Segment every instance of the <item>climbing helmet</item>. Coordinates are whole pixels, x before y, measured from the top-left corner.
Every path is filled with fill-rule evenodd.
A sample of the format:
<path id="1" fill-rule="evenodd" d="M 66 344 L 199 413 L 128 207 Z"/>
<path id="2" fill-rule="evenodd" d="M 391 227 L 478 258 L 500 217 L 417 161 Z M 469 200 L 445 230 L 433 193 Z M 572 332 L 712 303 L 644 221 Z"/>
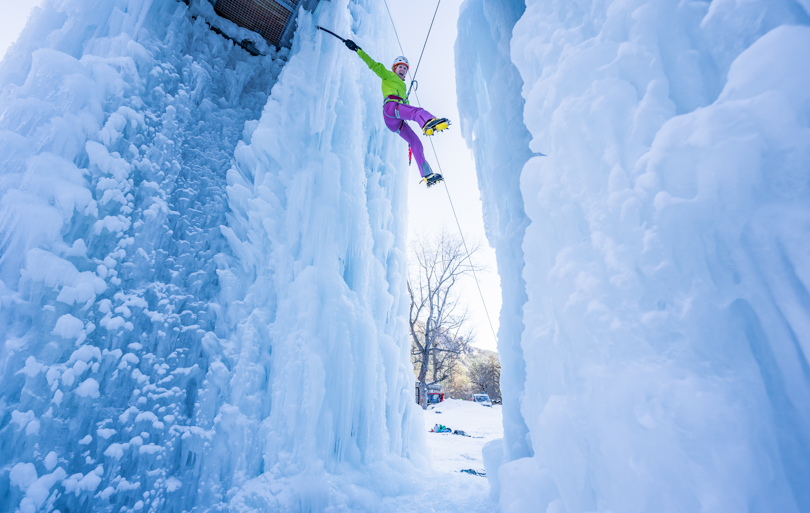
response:
<path id="1" fill-rule="evenodd" d="M 391 68 L 393 72 L 399 64 L 404 64 L 409 70 L 409 64 L 407 59 L 403 56 L 398 56 L 395 60 Z"/>

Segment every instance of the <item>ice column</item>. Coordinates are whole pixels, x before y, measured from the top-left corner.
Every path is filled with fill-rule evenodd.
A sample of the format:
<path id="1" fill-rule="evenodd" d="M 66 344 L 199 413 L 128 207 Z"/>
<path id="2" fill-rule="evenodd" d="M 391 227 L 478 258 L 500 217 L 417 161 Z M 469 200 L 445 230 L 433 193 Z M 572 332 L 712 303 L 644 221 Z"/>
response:
<path id="1" fill-rule="evenodd" d="M 496 442 L 485 451 L 489 480 L 497 491 L 497 468 L 503 458 L 507 461 L 533 455 L 527 427 L 520 411 L 520 400 L 524 393 L 525 363 L 520 341 L 524 329 L 522 308 L 527 299 L 522 273 L 524 264 L 522 245 L 528 219 L 525 214 L 520 189 L 520 171 L 532 155 L 529 146 L 530 135 L 523 122 L 524 101 L 521 95 L 522 79 L 510 59 L 510 45 L 512 28 L 524 11 L 524 1 L 502 2 L 483 0 L 469 0 L 461 6 L 458 24 L 458 38 L 455 44 L 457 96 L 463 136 L 474 152 L 488 241 L 495 249 L 503 297 L 498 338 L 498 349 L 502 367 L 501 388 L 503 397 L 504 441 Z"/>
<path id="2" fill-rule="evenodd" d="M 345 496 L 353 487 L 388 488 L 399 480 L 385 464 L 402 457 L 415 456 L 413 438 L 423 435 L 414 431 L 413 373 L 408 364 L 409 345 L 405 323 L 407 304 L 404 293 L 407 173 L 401 143 L 383 126 L 379 80 L 358 57 L 336 39 L 315 29 L 316 22 L 342 34 L 350 34 L 369 54 L 381 60 L 393 59 L 389 29 L 375 20 L 382 19 L 381 4 L 358 5 L 338 1 L 322 4 L 314 16 L 301 15 L 291 56 L 257 124 L 247 124 L 245 142 L 235 150 L 236 165 L 228 172 L 229 222 L 222 230 L 239 262 L 217 272 L 232 329 L 208 348 L 213 359 L 224 364 L 200 391 L 201 413 L 212 426 L 222 425 L 213 438 L 217 463 L 206 471 L 214 482 L 221 472 L 250 476 L 231 502 L 235 507 L 288 510 L 302 504 L 315 510 L 361 499 Z M 352 469 L 352 485 L 339 476 Z M 362 507 L 374 509 L 373 501 Z"/>
<path id="3" fill-rule="evenodd" d="M 549 155 L 532 157 L 521 170 L 520 189 L 529 224 L 522 242 L 526 291 L 522 345 L 527 379 L 519 400 L 535 456 L 504 463 L 498 470 L 502 511 L 806 511 L 810 506 L 806 483 L 810 470 L 809 366 L 810 278 L 807 262 L 810 191 L 805 170 L 810 166 L 806 53 L 810 44 L 807 7 L 795 2 L 571 2 L 530 0 L 511 37 L 511 59 L 523 78 L 524 122 L 531 135 L 530 150 Z M 478 167 L 489 161 L 476 155 Z"/>

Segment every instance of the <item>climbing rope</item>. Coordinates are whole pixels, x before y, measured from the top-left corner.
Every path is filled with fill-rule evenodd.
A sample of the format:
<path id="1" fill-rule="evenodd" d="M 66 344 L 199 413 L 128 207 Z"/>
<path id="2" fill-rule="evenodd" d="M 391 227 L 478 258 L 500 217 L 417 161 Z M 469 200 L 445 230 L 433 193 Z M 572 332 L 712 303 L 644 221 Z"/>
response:
<path id="1" fill-rule="evenodd" d="M 411 81 L 411 84 L 408 90 L 407 96 L 409 97 L 411 90 L 416 82 L 418 88 L 418 83 L 415 79 L 426 47 L 438 10 L 438 9 L 442 0 L 438 0 L 434 15 L 429 28 L 421 53 Z M 390 18 L 390 11 L 389 16 Z"/>
<path id="2" fill-rule="evenodd" d="M 467 256 L 464 260 L 470 260 L 471 269 L 485 312 L 492 334 L 497 342 L 498 338 L 493 326 L 474 266 L 472 265 L 471 256 L 452 201 L 446 179 L 441 181 L 443 182 L 455 221 Z M 384 0 L 385 5 L 400 48 L 401 54 L 404 55 L 404 50 L 399 39 L 395 24 L 386 0 Z M 438 0 L 436 10 L 423 46 L 422 53 L 423 55 L 441 0 Z M 441 175 L 444 176 L 439 158 L 432 139 L 429 140 Z M 415 82 L 415 76 L 422 58 L 421 54 L 413 76 L 411 84 Z M 416 98 L 417 104 L 421 109 L 421 102 L 419 101 L 418 94 L 414 91 Z"/>

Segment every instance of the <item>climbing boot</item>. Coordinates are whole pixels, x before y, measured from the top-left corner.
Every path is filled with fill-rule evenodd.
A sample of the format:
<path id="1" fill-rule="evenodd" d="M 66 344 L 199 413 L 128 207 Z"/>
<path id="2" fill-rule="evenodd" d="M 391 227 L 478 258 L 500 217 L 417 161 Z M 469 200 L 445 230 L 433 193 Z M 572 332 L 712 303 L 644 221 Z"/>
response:
<path id="1" fill-rule="evenodd" d="M 444 180 L 441 174 L 435 173 L 431 173 L 431 174 L 425 177 L 424 180 L 425 181 L 428 188 L 432 187 L 434 185 Z"/>
<path id="2" fill-rule="evenodd" d="M 437 173 L 433 172 L 430 166 L 427 162 L 423 162 L 421 169 L 421 174 L 428 188 L 443 180 L 442 175 Z"/>
<path id="3" fill-rule="evenodd" d="M 430 136 L 437 132 L 445 130 L 449 128 L 450 122 L 447 118 L 433 118 L 424 124 L 423 131 L 426 136 Z"/>

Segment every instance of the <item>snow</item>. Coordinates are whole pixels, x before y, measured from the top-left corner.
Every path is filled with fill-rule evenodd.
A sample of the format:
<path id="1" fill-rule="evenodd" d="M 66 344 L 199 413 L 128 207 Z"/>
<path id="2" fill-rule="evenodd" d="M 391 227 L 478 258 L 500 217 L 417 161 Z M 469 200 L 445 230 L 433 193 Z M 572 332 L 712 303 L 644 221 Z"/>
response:
<path id="1" fill-rule="evenodd" d="M 97 398 L 100 396 L 99 389 L 99 385 L 98 381 L 93 378 L 88 378 L 79 385 L 74 391 L 75 394 L 81 397 L 86 397 Z"/>
<path id="2" fill-rule="evenodd" d="M 459 34 L 483 34 L 484 45 L 456 43 L 457 69 L 470 73 L 459 93 L 462 127 L 475 154 L 481 184 L 506 179 L 487 219 L 490 242 L 497 250 L 505 297 L 516 307 L 502 314 L 500 349 L 503 373 L 504 440 L 486 447 L 487 473 L 502 512 L 679 511 L 806 511 L 810 506 L 806 483 L 810 438 L 808 363 L 807 243 L 810 143 L 806 57 L 810 20 L 807 3 L 762 1 L 676 2 L 638 0 L 603 2 L 526 1 L 525 8 L 498 9 L 495 2 L 468 0 L 461 12 Z M 523 125 L 530 135 L 519 154 L 499 131 L 484 129 L 498 120 L 515 141 Z M 519 222 L 525 215 L 525 233 L 503 231 L 504 218 Z M 519 270 L 526 296 L 508 288 L 516 279 L 508 268 Z M 514 66 L 521 79 L 506 78 Z"/>
<path id="3" fill-rule="evenodd" d="M 447 512 L 470 513 L 490 513 L 496 510 L 498 504 L 489 497 L 489 486 L 486 478 L 461 472 L 462 468 L 483 471 L 481 448 L 489 441 L 503 435 L 500 406 L 489 408 L 471 402 L 451 399 L 430 407 L 423 414 L 424 431 L 427 435 L 426 443 L 430 456 L 431 466 L 421 470 L 419 479 L 414 483 L 411 477 L 401 476 L 404 483 L 411 481 L 409 492 L 398 496 L 384 498 L 380 503 L 362 511 L 382 511 L 396 513 L 442 513 Z M 438 423 L 470 433 L 472 437 L 428 432 Z"/>
<path id="4" fill-rule="evenodd" d="M 46 469 L 50 471 L 55 467 L 58 461 L 58 455 L 53 451 L 48 453 L 43 462 Z"/>
<path id="5" fill-rule="evenodd" d="M 470 469 L 480 472 L 484 471 L 483 450 L 484 445 L 493 440 L 502 438 L 503 434 L 502 410 L 500 405 L 495 405 L 490 408 L 471 401 L 449 399 L 438 404 L 430 406 L 424 415 L 426 430 L 431 431 L 437 423 L 455 430 L 464 431 L 469 437 L 448 433 L 429 433 L 427 439 L 431 455 L 433 470 L 445 472 L 459 472 L 463 469 Z"/>
<path id="6" fill-rule="evenodd" d="M 57 334 L 68 339 L 76 339 L 85 326 L 80 319 L 78 319 L 70 314 L 65 314 L 58 319 L 52 333 Z"/>
<path id="7" fill-rule="evenodd" d="M 38 478 L 35 466 L 30 463 L 17 463 L 12 468 L 9 474 L 10 482 L 12 486 L 16 486 L 20 488 L 24 491 L 28 489 Z"/>

